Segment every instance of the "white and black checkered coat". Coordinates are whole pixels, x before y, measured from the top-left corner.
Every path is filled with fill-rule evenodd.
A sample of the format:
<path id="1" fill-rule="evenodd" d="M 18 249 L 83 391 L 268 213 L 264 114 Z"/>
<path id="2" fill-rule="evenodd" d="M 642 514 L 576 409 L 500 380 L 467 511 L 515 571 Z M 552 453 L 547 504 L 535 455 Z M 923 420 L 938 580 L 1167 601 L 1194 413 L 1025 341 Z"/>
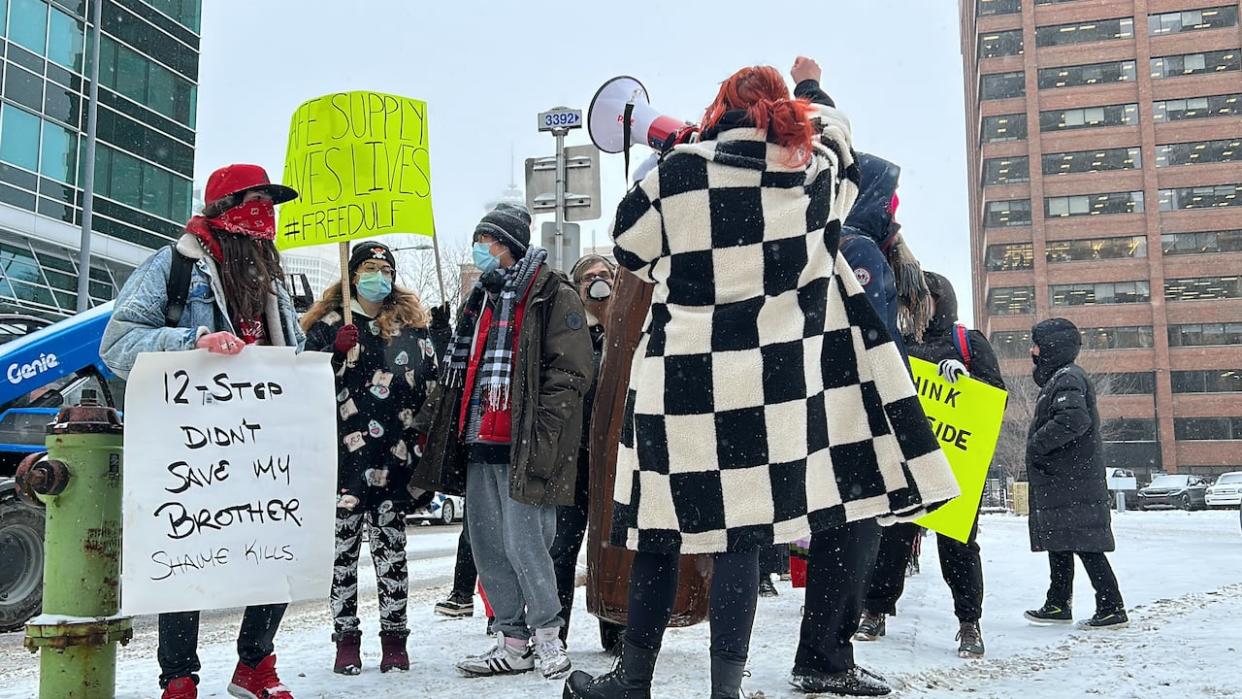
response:
<path id="1" fill-rule="evenodd" d="M 957 485 L 930 429 L 899 352 L 837 247 L 841 223 L 856 195 L 856 185 L 843 175 L 852 163 L 847 122 L 835 110 L 823 109 L 826 130 L 808 166 L 788 167 L 788 152 L 751 127 L 724 130 L 715 140 L 679 146 L 621 201 L 614 226 L 617 261 L 655 287 L 651 308 L 633 362 L 618 459 L 612 543 L 641 551 L 699 553 L 751 550 L 768 544 L 789 542 L 847 521 L 876 517 L 888 522 L 913 518 L 958 494 Z"/>

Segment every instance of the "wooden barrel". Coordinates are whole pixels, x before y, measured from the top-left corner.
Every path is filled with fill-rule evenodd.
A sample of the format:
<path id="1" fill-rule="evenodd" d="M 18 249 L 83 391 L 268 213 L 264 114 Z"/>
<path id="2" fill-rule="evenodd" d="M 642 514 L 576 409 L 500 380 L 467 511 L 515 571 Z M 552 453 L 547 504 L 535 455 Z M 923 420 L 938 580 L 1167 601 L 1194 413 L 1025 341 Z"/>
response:
<path id="1" fill-rule="evenodd" d="M 597 385 L 590 437 L 590 499 L 587 544 L 588 554 L 587 601 L 588 611 L 603 620 L 624 625 L 627 616 L 629 579 L 634 552 L 607 544 L 611 527 L 618 444 L 633 354 L 637 346 L 652 297 L 652 287 L 623 270 L 619 274 L 605 322 L 606 346 Z M 707 619 L 711 573 L 711 556 L 694 555 L 681 557 L 678 590 L 670 626 L 690 626 Z"/>

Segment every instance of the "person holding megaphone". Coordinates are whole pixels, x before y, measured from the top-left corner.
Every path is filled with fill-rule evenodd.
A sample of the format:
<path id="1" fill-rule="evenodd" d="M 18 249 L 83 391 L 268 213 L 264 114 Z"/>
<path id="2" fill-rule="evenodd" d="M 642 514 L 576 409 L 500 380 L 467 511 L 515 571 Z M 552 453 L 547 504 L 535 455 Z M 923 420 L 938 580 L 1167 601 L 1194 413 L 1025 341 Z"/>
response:
<path id="1" fill-rule="evenodd" d="M 744 67 L 725 81 L 704 114 L 697 142 L 677 144 L 620 202 L 614 224 L 615 256 L 620 264 L 654 288 L 644 332 L 633 360 L 614 491 L 612 543 L 635 550 L 621 659 L 613 671 L 597 678 L 577 671 L 567 679 L 563 696 L 569 699 L 649 699 L 656 662 L 675 598 L 680 553 L 711 554 L 714 560 L 711 601 L 711 699 L 737 699 L 744 673 L 758 593 L 758 554 L 762 548 L 799 539 L 845 520 L 914 517 L 958 494 L 956 484 L 923 414 L 898 348 L 838 250 L 842 220 L 858 192 L 848 121 L 834 108 L 792 98 L 780 72 L 769 66 Z"/>

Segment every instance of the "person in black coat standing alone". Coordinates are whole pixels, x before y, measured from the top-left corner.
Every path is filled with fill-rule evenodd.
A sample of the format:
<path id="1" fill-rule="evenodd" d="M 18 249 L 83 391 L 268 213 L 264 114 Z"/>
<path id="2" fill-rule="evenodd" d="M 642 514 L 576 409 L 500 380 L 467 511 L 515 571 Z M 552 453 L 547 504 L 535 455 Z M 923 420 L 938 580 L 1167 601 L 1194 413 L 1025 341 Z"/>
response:
<path id="1" fill-rule="evenodd" d="M 1032 329 L 1034 380 L 1041 389 L 1028 434 L 1026 462 L 1030 487 L 1029 529 L 1032 552 L 1048 551 L 1052 579 L 1045 604 L 1040 609 L 1027 611 L 1024 616 L 1035 624 L 1067 624 L 1072 622 L 1072 590 L 1075 554 L 1080 558 L 1096 592 L 1096 615 L 1081 624 L 1085 628 L 1121 627 L 1129 623 L 1116 578 L 1104 553 L 1115 550 L 1095 390 L 1085 371 L 1074 362 L 1081 348 L 1081 333 L 1071 321 L 1056 317 L 1039 323 Z"/>
<path id="2" fill-rule="evenodd" d="M 958 322 L 958 303 L 955 291 L 946 277 L 926 271 L 924 276 L 933 300 L 933 312 L 921 342 L 912 337 L 905 338 L 909 356 L 936 364 L 941 377 L 952 383 L 969 376 L 1003 390 L 1005 386 L 997 357 L 984 335 L 976 330 L 968 330 Z M 955 614 L 959 622 L 959 656 L 966 658 L 982 657 L 985 651 L 979 623 L 982 613 L 984 585 L 980 549 L 977 542 L 978 518 L 977 513 L 968 541 L 964 543 L 943 535 L 936 535 L 942 575 L 953 595 Z M 897 602 L 904 590 L 905 575 L 920 527 L 912 523 L 900 523 L 884 529 L 875 567 L 872 572 L 861 624 L 855 640 L 874 641 L 886 633 L 886 615 L 895 615 Z"/>

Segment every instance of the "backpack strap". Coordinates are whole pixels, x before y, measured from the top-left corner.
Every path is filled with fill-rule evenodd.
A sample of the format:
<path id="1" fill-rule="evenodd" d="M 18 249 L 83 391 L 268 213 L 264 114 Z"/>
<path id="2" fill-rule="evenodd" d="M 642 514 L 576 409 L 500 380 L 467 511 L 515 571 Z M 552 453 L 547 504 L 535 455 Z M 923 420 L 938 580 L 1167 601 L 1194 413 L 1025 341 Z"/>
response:
<path id="1" fill-rule="evenodd" d="M 188 298 L 191 274 L 196 261 L 177 250 L 176 244 L 171 244 L 171 265 L 166 287 L 167 302 L 165 308 L 165 327 L 177 327 L 183 315 Z"/>
<path id="2" fill-rule="evenodd" d="M 971 342 L 968 330 L 964 324 L 960 323 L 955 323 L 952 337 L 955 347 L 962 358 L 967 371 L 972 371 L 972 357 Z"/>

